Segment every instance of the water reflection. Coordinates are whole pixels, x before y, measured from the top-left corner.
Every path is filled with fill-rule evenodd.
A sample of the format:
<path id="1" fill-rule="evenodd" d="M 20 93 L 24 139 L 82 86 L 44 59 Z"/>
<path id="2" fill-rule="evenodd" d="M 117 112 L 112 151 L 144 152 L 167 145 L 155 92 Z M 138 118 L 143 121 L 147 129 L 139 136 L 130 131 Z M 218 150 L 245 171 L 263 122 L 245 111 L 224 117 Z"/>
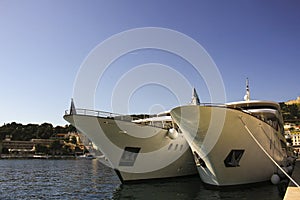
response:
<path id="1" fill-rule="evenodd" d="M 143 183 L 129 184 L 121 185 L 119 189 L 115 193 L 113 199 L 176 199 L 185 200 L 195 199 L 201 189 L 202 183 L 196 175 L 195 177 L 179 178 L 167 180 L 147 181 L 149 182 Z"/>
<path id="2" fill-rule="evenodd" d="M 282 199 L 279 195 L 277 187 L 270 184 L 262 184 L 232 189 L 213 190 L 205 188 L 198 176 L 192 177 L 153 181 L 142 183 L 121 185 L 114 171 L 96 160 L 0 160 L 0 199 L 61 199 L 112 199 L 116 200 L 121 199 L 173 199 L 177 200 L 204 199 L 210 200 L 227 199 L 233 200 L 237 199 L 274 200 L 278 200 Z"/>
<path id="3" fill-rule="evenodd" d="M 221 200 L 225 199 L 236 200 L 245 200 L 249 199 L 264 200 L 280 200 L 282 199 L 279 195 L 277 187 L 268 183 L 259 184 L 240 187 L 219 189 L 215 188 L 208 188 L 201 182 L 199 177 L 195 176 L 195 177 L 182 178 L 172 179 L 168 181 L 165 180 L 161 181 L 152 181 L 144 183 L 140 183 L 132 184 L 121 185 L 115 192 L 113 196 L 113 200 L 126 199 L 163 199 L 188 200 L 192 199 Z"/>

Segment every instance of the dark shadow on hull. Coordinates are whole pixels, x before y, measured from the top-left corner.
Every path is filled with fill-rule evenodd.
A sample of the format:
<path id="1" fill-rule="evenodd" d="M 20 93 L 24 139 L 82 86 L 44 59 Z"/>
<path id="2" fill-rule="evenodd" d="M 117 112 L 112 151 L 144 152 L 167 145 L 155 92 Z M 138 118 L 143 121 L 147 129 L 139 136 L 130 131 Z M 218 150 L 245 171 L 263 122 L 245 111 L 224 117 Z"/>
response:
<path id="1" fill-rule="evenodd" d="M 262 182 L 253 183 L 243 184 L 235 185 L 221 186 L 213 185 L 202 182 L 204 187 L 206 188 L 204 189 L 213 190 L 237 190 L 251 188 L 255 186 L 259 187 L 262 186 L 269 185 L 273 184 L 269 181 L 264 181 Z"/>
<path id="2" fill-rule="evenodd" d="M 124 180 L 119 170 L 115 169 L 114 171 L 115 171 L 122 184 L 126 184 L 127 185 L 132 184 L 149 183 L 159 182 L 157 181 L 161 182 L 160 183 L 172 181 L 174 180 L 175 181 L 178 179 L 180 179 L 192 177 L 198 178 L 200 180 L 199 176 L 198 174 L 182 176 L 175 177 L 161 178 L 142 179 L 136 180 Z"/>

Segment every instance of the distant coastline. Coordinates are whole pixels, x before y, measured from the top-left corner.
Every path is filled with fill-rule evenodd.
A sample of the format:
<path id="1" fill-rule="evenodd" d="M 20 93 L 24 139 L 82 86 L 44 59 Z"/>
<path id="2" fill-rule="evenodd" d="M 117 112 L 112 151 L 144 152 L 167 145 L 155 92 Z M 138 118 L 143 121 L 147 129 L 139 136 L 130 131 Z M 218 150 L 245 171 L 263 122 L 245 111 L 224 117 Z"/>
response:
<path id="1" fill-rule="evenodd" d="M 0 154 L 0 159 L 76 159 L 76 156 L 74 155 L 60 155 L 62 156 L 56 155 L 41 155 L 41 156 L 33 154 L 31 155 L 23 155 L 7 154 Z"/>

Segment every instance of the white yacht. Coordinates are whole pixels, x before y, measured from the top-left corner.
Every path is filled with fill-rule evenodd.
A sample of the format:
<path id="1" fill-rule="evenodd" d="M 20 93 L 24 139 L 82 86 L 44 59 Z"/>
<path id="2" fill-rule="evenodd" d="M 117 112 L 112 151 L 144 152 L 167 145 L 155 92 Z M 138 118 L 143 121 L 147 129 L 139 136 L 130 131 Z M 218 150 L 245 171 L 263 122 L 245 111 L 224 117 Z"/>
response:
<path id="1" fill-rule="evenodd" d="M 193 156 L 188 144 L 176 125 L 173 123 L 169 112 L 165 112 L 154 116 L 144 115 L 118 115 L 111 113 L 82 109 L 76 109 L 72 100 L 70 111 L 65 112 L 64 119 L 69 122 L 90 139 L 98 148 L 103 154 L 108 161 L 110 166 L 113 167 L 121 182 L 135 181 L 140 180 L 175 177 L 193 175 L 197 175 L 197 170 L 195 166 Z"/>
<path id="2" fill-rule="evenodd" d="M 219 105 L 208 104 L 180 106 L 171 110 L 171 115 L 174 121 L 182 131 L 190 146 L 194 155 L 197 168 L 203 182 L 210 185 L 223 186 L 246 184 L 270 180 L 271 176 L 279 171 L 278 166 L 287 166 L 287 147 L 283 127 L 283 119 L 280 110 L 279 104 L 271 101 L 251 101 L 249 91 L 248 82 L 247 85 L 247 92 L 245 96 L 245 101 L 236 102 Z"/>

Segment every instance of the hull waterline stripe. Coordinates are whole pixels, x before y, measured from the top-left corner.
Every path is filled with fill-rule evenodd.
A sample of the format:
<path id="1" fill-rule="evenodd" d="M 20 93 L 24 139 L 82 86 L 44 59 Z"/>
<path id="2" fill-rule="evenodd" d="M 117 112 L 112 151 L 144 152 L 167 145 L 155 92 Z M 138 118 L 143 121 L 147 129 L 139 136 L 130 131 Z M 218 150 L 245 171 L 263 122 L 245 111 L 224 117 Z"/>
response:
<path id="1" fill-rule="evenodd" d="M 292 181 L 299 189 L 300 187 L 296 181 L 292 179 L 293 178 L 289 176 L 282 167 L 280 167 L 278 163 L 271 157 L 257 140 L 249 129 L 246 124 L 243 120 L 241 116 L 240 119 L 243 124 L 245 128 L 252 138 L 262 150 L 270 159 L 284 174 L 288 177 L 290 181 Z"/>

